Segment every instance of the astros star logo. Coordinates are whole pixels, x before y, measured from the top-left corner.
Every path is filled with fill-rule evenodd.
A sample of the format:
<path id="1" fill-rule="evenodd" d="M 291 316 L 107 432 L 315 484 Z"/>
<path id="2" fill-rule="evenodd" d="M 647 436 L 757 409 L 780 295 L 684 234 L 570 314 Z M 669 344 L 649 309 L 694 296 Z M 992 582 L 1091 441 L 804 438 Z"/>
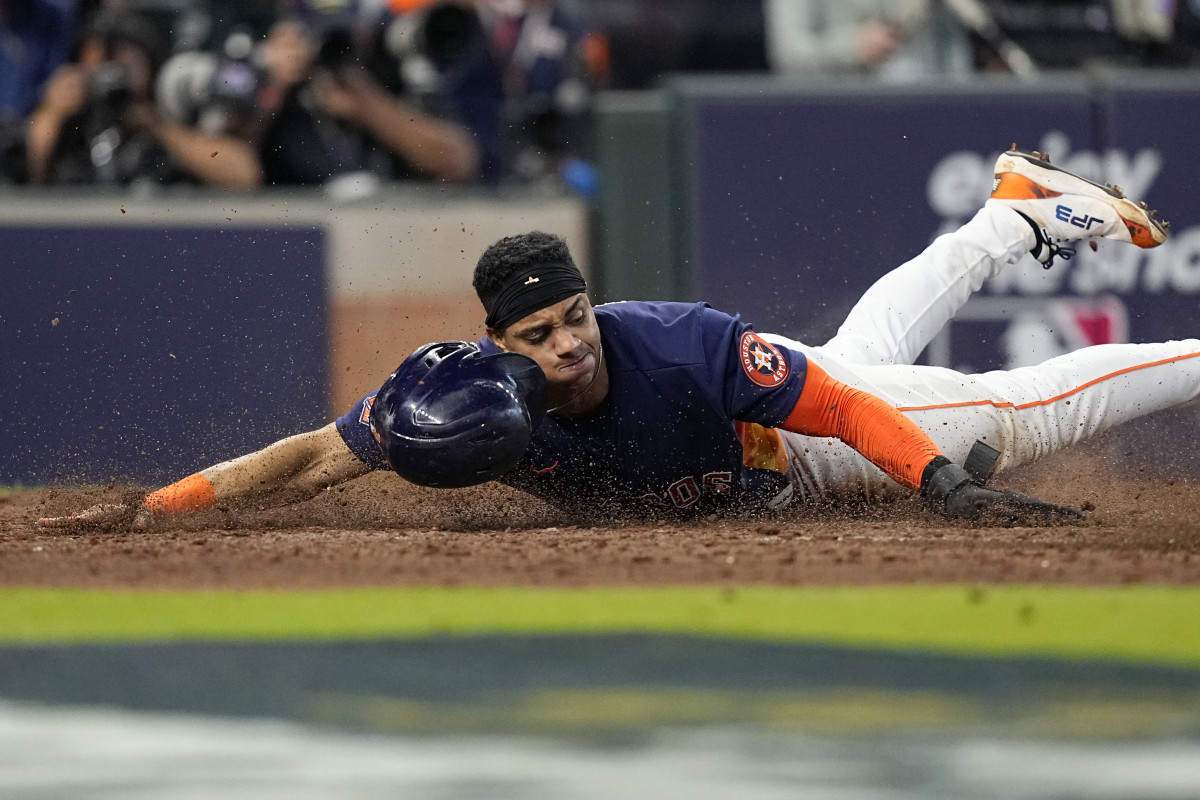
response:
<path id="1" fill-rule="evenodd" d="M 770 388 L 782 384 L 790 374 L 790 369 L 782 353 L 771 344 L 752 332 L 748 331 L 742 335 L 739 345 L 740 358 L 744 371 L 751 381 L 757 385 Z"/>

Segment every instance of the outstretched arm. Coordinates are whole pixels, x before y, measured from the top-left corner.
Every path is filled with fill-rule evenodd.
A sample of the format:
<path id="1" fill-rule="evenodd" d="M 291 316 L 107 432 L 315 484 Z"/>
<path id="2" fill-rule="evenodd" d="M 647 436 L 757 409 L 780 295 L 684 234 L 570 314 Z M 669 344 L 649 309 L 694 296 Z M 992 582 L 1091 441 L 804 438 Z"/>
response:
<path id="1" fill-rule="evenodd" d="M 134 525 L 144 528 L 155 520 L 209 507 L 219 502 L 236 501 L 265 496 L 275 503 L 296 502 L 313 496 L 326 488 L 365 474 L 371 469 L 350 452 L 333 423 L 317 430 L 286 438 L 258 451 L 212 466 L 148 495 L 136 510 L 122 504 L 99 505 L 72 515 L 37 520 L 40 527 L 65 527 L 83 524 L 99 524 L 115 522 L 135 511 Z"/>

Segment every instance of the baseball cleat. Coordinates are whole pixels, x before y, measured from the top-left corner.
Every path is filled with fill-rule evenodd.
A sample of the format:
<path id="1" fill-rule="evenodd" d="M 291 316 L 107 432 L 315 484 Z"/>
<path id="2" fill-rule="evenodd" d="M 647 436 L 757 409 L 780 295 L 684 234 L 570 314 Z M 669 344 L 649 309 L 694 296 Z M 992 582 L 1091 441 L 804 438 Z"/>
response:
<path id="1" fill-rule="evenodd" d="M 1049 157 L 1036 151 L 1030 154 L 1020 152 L 1014 144 L 1012 149 L 1002 154 L 997 161 L 991 198 L 1021 213 L 1033 225 L 1038 241 L 1031 254 L 1048 268 L 1057 254 L 1068 260 L 1075 250 L 1061 245 L 1084 239 L 1104 238 L 1150 248 L 1163 244 L 1168 235 L 1169 223 L 1158 219 L 1157 212 L 1148 209 L 1145 202 L 1135 203 L 1127 198 L 1120 187 L 1097 184 L 1051 165 Z"/>

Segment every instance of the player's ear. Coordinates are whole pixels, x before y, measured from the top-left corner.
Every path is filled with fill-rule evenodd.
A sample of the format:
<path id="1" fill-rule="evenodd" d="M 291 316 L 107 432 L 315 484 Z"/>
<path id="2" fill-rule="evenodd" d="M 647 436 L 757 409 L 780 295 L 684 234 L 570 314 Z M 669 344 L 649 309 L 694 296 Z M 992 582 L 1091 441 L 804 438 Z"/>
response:
<path id="1" fill-rule="evenodd" d="M 503 351 L 508 351 L 508 350 L 503 341 L 503 336 L 501 332 L 489 326 L 485 328 L 486 335 Z"/>

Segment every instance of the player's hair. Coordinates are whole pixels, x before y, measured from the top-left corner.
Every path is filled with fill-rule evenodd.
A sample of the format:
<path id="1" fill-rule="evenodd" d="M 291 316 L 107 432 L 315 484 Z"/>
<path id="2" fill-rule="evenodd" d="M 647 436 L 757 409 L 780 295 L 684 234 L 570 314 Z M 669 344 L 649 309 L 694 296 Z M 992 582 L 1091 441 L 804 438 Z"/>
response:
<path id="1" fill-rule="evenodd" d="M 518 271 L 534 265 L 556 263 L 572 267 L 576 266 L 566 243 L 560 236 L 540 231 L 526 233 L 503 238 L 486 249 L 478 261 L 474 271 L 473 285 L 480 299 L 494 294 L 501 289 L 512 275 Z"/>

